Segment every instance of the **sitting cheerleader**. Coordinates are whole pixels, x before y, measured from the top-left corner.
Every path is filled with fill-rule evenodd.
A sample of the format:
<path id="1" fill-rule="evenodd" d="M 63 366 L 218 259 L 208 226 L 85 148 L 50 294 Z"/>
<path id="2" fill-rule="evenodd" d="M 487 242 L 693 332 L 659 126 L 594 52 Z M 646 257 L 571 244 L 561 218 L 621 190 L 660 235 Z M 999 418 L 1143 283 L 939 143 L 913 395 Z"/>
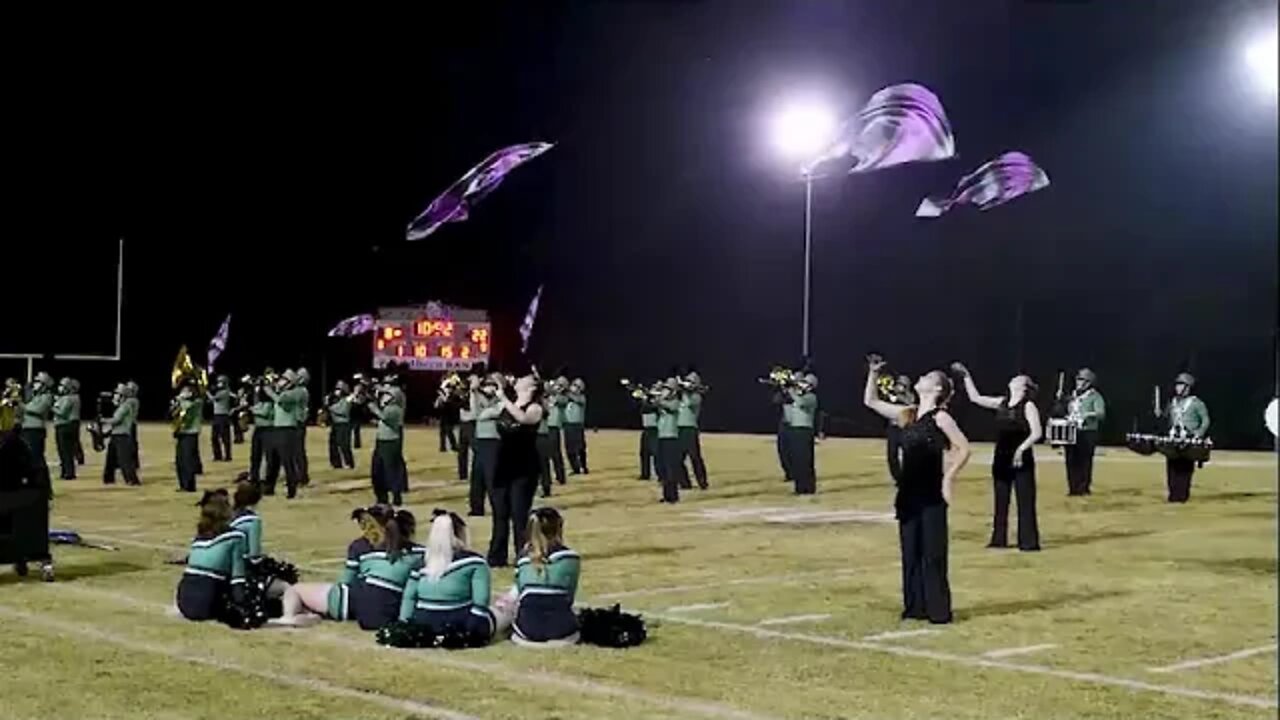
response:
<path id="1" fill-rule="evenodd" d="M 232 595 L 244 596 L 245 566 L 244 561 L 247 539 L 244 532 L 231 528 L 231 502 L 224 492 L 207 492 L 199 504 L 201 510 L 195 539 L 192 543 L 184 572 L 177 588 L 177 607 L 183 617 L 193 621 L 224 620 L 228 601 Z"/>
<path id="2" fill-rule="evenodd" d="M 411 513 L 380 505 L 355 511 L 352 516 L 360 525 L 362 536 L 350 544 L 344 571 L 336 584 L 308 583 L 289 586 L 283 597 L 283 616 L 275 623 L 283 625 L 309 625 L 322 617 L 340 621 L 355 619 L 363 630 L 376 630 L 397 619 L 405 585 L 413 571 L 421 568 L 423 561 L 422 548 L 411 541 L 417 524 Z"/>
<path id="3" fill-rule="evenodd" d="M 528 522 L 528 545 L 516 568 L 516 588 L 518 592 L 518 607 L 513 629 L 513 641 L 522 645 L 566 645 L 578 642 L 579 623 L 573 607 L 582 561 L 577 553 L 563 545 L 563 519 L 555 509 L 543 507 L 533 511 Z"/>
<path id="4" fill-rule="evenodd" d="M 246 552 L 246 569 L 249 577 L 260 584 L 268 598 L 279 599 L 288 585 L 298 583 L 297 570 L 292 564 L 281 562 L 262 553 L 263 522 L 255 509 L 262 496 L 261 490 L 257 484 L 248 482 L 239 482 L 236 487 L 233 496 L 234 512 L 231 527 L 244 533 L 247 539 Z"/>
<path id="5" fill-rule="evenodd" d="M 510 626 L 511 615 L 499 619 L 490 607 L 491 571 L 484 557 L 470 549 L 465 520 L 453 513 L 436 509 L 429 534 L 424 568 L 414 571 L 405 589 L 400 609 L 400 620 L 421 627 L 426 637 L 432 639 L 461 634 L 463 646 L 477 647 L 488 644 L 496 634 Z"/>

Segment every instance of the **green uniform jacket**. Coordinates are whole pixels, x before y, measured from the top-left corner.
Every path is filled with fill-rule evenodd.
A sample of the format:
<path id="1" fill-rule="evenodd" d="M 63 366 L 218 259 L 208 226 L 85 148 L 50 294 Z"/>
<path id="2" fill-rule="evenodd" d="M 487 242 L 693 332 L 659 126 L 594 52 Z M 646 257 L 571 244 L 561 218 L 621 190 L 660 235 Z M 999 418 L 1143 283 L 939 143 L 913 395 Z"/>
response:
<path id="1" fill-rule="evenodd" d="M 293 389 L 297 391 L 298 402 L 294 407 L 294 413 L 296 425 L 303 426 L 307 424 L 309 416 L 309 403 L 310 399 L 309 390 L 303 385 Z"/>
<path id="2" fill-rule="evenodd" d="M 365 538 L 360 538 L 350 544 L 344 569 L 339 579 L 339 583 L 350 585 L 358 580 L 370 585 L 402 593 L 413 571 L 421 568 L 424 561 L 425 548 L 418 546 L 405 550 L 395 561 L 390 560 L 386 551 L 373 548 Z"/>
<path id="3" fill-rule="evenodd" d="M 656 425 L 659 439 L 673 439 L 678 438 L 678 424 L 679 400 L 669 399 L 657 402 L 658 414 Z"/>
<path id="4" fill-rule="evenodd" d="M 653 411 L 646 411 L 641 413 L 641 422 L 643 428 L 656 428 L 658 424 L 658 413 Z"/>
<path id="5" fill-rule="evenodd" d="M 787 419 L 787 424 L 793 427 L 802 427 L 813 428 L 818 404 L 817 395 L 811 392 L 802 394 L 794 390 L 788 390 L 790 401 L 784 407 L 784 411 L 788 412 Z"/>
<path id="6" fill-rule="evenodd" d="M 561 547 L 553 549 L 549 554 L 547 563 L 541 567 L 534 564 L 530 558 L 522 557 L 517 563 L 515 577 L 517 589 L 522 597 L 528 591 L 544 593 L 549 590 L 556 591 L 568 595 L 569 601 L 573 602 L 579 580 L 581 565 L 580 555 L 568 548 Z"/>
<path id="7" fill-rule="evenodd" d="M 497 426 L 497 420 L 503 412 L 501 401 L 495 397 L 491 397 L 479 392 L 474 392 L 471 399 L 471 406 L 476 418 L 475 439 L 499 439 L 500 435 Z"/>
<path id="8" fill-rule="evenodd" d="M 400 620 L 409 621 L 416 610 L 455 610 L 468 607 L 481 610 L 489 607 L 491 588 L 491 570 L 483 557 L 476 553 L 468 551 L 459 551 L 438 579 L 432 579 L 426 576 L 425 569 L 413 569 L 402 596 Z"/>
<path id="9" fill-rule="evenodd" d="M 1165 415 L 1169 422 L 1171 428 L 1181 425 L 1190 436 L 1197 438 L 1204 438 L 1210 426 L 1210 419 L 1206 405 L 1197 396 L 1189 396 L 1185 398 L 1175 398 L 1166 409 Z"/>
<path id="10" fill-rule="evenodd" d="M 680 404 L 677 419 L 677 423 L 679 427 L 688 427 L 697 428 L 699 423 L 699 418 L 702 401 L 702 396 L 698 393 L 682 393 L 680 399 Z"/>
<path id="11" fill-rule="evenodd" d="M 82 402 L 79 394 L 73 394 L 69 396 L 71 400 L 71 418 L 73 422 L 79 422 L 82 418 Z"/>
<path id="12" fill-rule="evenodd" d="M 198 435 L 202 424 L 203 402 L 200 398 L 179 399 L 179 411 L 183 419 L 177 431 L 181 435 Z"/>
<path id="13" fill-rule="evenodd" d="M 246 537 L 245 550 L 245 558 L 256 558 L 262 555 L 262 544 L 263 526 L 261 517 L 251 510 L 243 510 L 230 523 L 231 528 L 242 532 Z"/>
<path id="14" fill-rule="evenodd" d="M 214 416 L 227 415 L 230 413 L 232 402 L 232 392 L 228 389 L 224 388 L 215 391 L 209 394 L 209 399 L 212 405 L 212 412 Z"/>
<path id="15" fill-rule="evenodd" d="M 470 402 L 469 400 L 459 408 L 459 422 L 475 422 L 475 415 L 470 406 Z"/>
<path id="16" fill-rule="evenodd" d="M 245 534 L 238 530 L 231 529 L 213 538 L 193 541 L 190 547 L 185 573 L 206 576 L 236 584 L 245 582 L 245 549 L 247 541 Z"/>
<path id="17" fill-rule="evenodd" d="M 117 405 L 109 421 L 111 435 L 126 436 L 132 434 L 137 418 L 137 401 L 132 398 L 123 398 Z"/>
<path id="18" fill-rule="evenodd" d="M 274 402 L 269 401 L 255 402 L 251 407 L 251 413 L 253 417 L 253 424 L 258 428 L 268 428 L 273 427 L 275 408 Z"/>
<path id="19" fill-rule="evenodd" d="M 569 392 L 567 396 L 568 401 L 564 407 L 564 413 L 563 420 L 565 425 L 583 425 L 585 422 L 586 400 L 585 394 Z"/>
<path id="20" fill-rule="evenodd" d="M 76 420 L 73 416 L 72 396 L 68 395 L 64 395 L 58 397 L 53 404 L 52 410 L 53 422 L 55 426 L 61 426 L 70 424 Z"/>
<path id="21" fill-rule="evenodd" d="M 336 401 L 328 404 L 327 408 L 331 424 L 348 424 L 350 419 L 350 401 L 344 397 Z"/>
<path id="22" fill-rule="evenodd" d="M 375 405 L 369 405 L 369 411 L 379 420 L 375 438 L 379 441 L 393 441 L 398 440 L 402 437 L 403 419 L 403 410 L 397 405 L 393 404 L 380 408 Z"/>
<path id="23" fill-rule="evenodd" d="M 21 428 L 26 429 L 44 429 L 52 414 L 53 402 L 53 394 L 45 392 L 32 397 L 23 407 Z"/>
<path id="24" fill-rule="evenodd" d="M 292 388 L 279 392 L 272 388 L 266 388 L 265 392 L 274 402 L 274 410 L 272 426 L 286 428 L 297 426 L 297 417 L 298 407 L 302 399 L 303 392 L 301 388 Z"/>
<path id="25" fill-rule="evenodd" d="M 546 407 L 547 409 L 547 420 L 549 428 L 560 429 L 564 423 L 564 407 L 567 402 L 567 398 L 559 394 L 552 394 L 547 397 Z"/>
<path id="26" fill-rule="evenodd" d="M 1076 398 L 1078 415 L 1080 419 L 1080 429 L 1085 430 L 1097 430 L 1106 416 L 1106 408 L 1103 396 L 1095 388 L 1090 388 Z"/>

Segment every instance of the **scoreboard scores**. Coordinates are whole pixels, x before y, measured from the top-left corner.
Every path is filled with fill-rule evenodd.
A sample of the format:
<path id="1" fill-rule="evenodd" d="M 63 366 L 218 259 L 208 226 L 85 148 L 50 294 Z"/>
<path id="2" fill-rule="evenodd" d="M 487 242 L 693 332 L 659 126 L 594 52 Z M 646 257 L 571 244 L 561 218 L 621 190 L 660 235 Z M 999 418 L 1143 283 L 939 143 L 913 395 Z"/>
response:
<path id="1" fill-rule="evenodd" d="M 384 308 L 379 310 L 374 332 L 373 367 L 380 370 L 393 362 L 414 370 L 442 371 L 468 370 L 476 363 L 488 363 L 491 349 L 491 325 L 486 312 L 431 303 L 421 307 Z"/>

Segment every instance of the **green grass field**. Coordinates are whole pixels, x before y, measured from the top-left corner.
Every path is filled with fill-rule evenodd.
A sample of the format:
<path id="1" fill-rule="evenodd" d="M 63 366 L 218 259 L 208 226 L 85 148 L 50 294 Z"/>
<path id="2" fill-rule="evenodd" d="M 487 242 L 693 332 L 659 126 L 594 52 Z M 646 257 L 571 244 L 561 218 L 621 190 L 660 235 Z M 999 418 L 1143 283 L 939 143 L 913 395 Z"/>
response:
<path id="1" fill-rule="evenodd" d="M 657 504 L 657 487 L 637 481 L 634 432 L 589 434 L 592 475 L 572 478 L 550 501 L 566 515 L 567 541 L 584 556 L 580 603 L 618 603 L 649 618 L 650 642 L 625 652 L 599 649 L 525 650 L 507 643 L 468 652 L 384 650 L 350 624 L 243 632 L 175 619 L 168 614 L 180 568 L 163 562 L 182 553 L 195 521 L 192 495 L 176 494 L 167 429 L 156 424 L 143 430 L 143 489 L 100 485 L 101 454 L 91 456 L 78 481 L 58 483 L 53 524 L 120 547 L 120 552 L 56 547 L 59 582 L 22 581 L 0 568 L 0 718 L 362 718 L 866 718 L 1052 718 L 1263 718 L 1277 715 L 1276 457 L 1265 453 L 1221 453 L 1197 475 L 1190 505 L 1164 504 L 1163 465 L 1116 448 L 1101 451 L 1091 498 L 1066 498 L 1062 465 L 1048 448 L 1038 449 L 1042 554 L 987 550 L 991 496 L 983 445 L 963 475 L 951 514 L 951 580 L 958 621 L 945 627 L 900 623 L 900 581 L 896 533 L 882 441 L 830 439 L 818 448 L 819 495 L 797 500 L 780 479 L 772 437 L 704 436 L 713 487 L 671 507 Z M 328 470 L 322 430 L 309 432 L 312 484 L 297 501 L 269 497 L 262 505 L 268 553 L 299 563 L 307 580 L 332 580 L 353 532 L 349 509 L 370 502 L 363 451 L 357 472 Z M 434 429 L 412 429 L 406 445 L 413 488 L 408 505 L 423 518 L 435 506 L 465 509 L 465 486 L 453 479 L 454 456 L 436 452 Z M 211 463 L 206 443 L 203 489 L 225 484 L 243 467 L 248 445 L 238 446 L 235 466 Z M 489 524 L 477 519 L 472 530 L 476 546 L 486 544 Z M 496 585 L 506 589 L 511 572 L 499 570 Z"/>

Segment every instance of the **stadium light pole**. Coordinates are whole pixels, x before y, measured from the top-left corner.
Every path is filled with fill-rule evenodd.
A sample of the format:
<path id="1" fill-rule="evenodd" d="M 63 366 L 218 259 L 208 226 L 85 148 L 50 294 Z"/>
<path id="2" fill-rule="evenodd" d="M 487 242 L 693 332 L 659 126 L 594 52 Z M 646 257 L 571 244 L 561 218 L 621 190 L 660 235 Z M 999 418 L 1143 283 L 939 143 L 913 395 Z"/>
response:
<path id="1" fill-rule="evenodd" d="M 812 273 L 812 219 L 813 171 L 814 161 L 829 145 L 834 137 L 837 127 L 837 116 L 829 106 L 819 102 L 802 102 L 784 106 L 775 117 L 771 128 L 773 143 L 780 155 L 791 161 L 804 161 L 801 173 L 805 186 L 804 215 L 804 259 L 802 313 L 802 357 L 808 359 L 810 350 L 811 285 Z"/>

